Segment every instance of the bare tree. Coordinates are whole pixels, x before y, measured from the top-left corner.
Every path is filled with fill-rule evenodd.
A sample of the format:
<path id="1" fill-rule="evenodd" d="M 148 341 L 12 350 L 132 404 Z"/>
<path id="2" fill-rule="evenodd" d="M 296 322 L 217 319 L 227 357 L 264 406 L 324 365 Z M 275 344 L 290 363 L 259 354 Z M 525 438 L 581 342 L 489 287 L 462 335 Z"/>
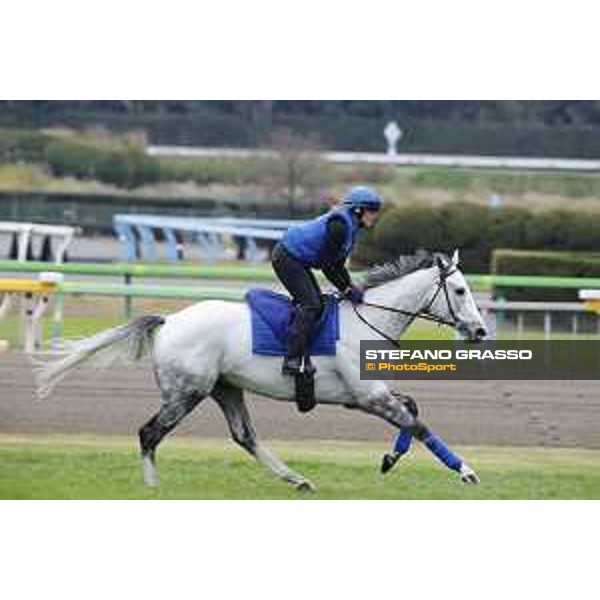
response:
<path id="1" fill-rule="evenodd" d="M 287 199 L 289 212 L 293 214 L 296 210 L 298 200 L 302 197 L 307 198 L 318 194 L 331 180 L 330 167 L 321 154 L 321 146 L 316 135 L 302 136 L 287 129 L 277 129 L 271 133 L 270 138 L 269 149 L 273 152 L 273 156 L 265 160 L 263 172 L 265 182 L 272 192 L 283 195 Z"/>

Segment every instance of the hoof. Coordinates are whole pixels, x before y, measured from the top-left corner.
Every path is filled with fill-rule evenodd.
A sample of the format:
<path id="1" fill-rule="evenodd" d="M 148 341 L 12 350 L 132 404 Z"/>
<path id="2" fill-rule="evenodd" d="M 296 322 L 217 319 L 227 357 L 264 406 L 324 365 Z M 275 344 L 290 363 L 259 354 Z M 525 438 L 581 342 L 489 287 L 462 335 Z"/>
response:
<path id="1" fill-rule="evenodd" d="M 477 485 L 481 483 L 480 479 L 474 470 L 467 465 L 463 464 L 460 470 L 460 477 L 462 482 L 469 485 Z"/>
<path id="2" fill-rule="evenodd" d="M 388 473 L 395 465 L 398 461 L 401 455 L 393 454 L 384 454 L 381 465 L 381 473 L 384 474 Z"/>
<path id="3" fill-rule="evenodd" d="M 295 487 L 296 491 L 302 494 L 307 494 L 315 492 L 316 490 L 315 486 L 309 481 L 307 479 L 296 484 Z"/>
<path id="4" fill-rule="evenodd" d="M 158 473 L 154 464 L 151 458 L 145 455 L 142 459 L 142 464 L 143 480 L 146 486 L 154 488 L 158 487 L 159 482 Z"/>

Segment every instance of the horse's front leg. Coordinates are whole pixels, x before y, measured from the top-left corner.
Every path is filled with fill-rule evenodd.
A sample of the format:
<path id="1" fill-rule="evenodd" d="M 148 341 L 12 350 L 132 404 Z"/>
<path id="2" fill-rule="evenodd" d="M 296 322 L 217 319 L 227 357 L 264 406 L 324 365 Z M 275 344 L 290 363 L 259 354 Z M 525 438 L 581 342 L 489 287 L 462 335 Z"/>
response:
<path id="1" fill-rule="evenodd" d="M 399 397 L 386 388 L 380 387 L 364 399 L 357 401 L 358 408 L 370 414 L 378 416 L 409 433 L 424 444 L 447 468 L 459 473 L 463 482 L 473 484 L 477 484 L 480 480 L 472 468 L 459 456 L 452 452 L 445 442 L 425 425 L 420 419 L 413 414 L 405 402 L 399 399 Z"/>
<path id="2" fill-rule="evenodd" d="M 395 395 L 383 381 L 360 380 L 360 366 L 357 359 L 358 353 L 356 349 L 350 346 L 340 348 L 337 367 L 347 390 L 352 395 L 346 405 L 380 417 L 395 426 L 408 432 L 422 443 L 448 468 L 459 473 L 463 482 L 468 483 L 479 483 L 479 479 L 475 472 L 458 456 L 452 452 L 441 438 L 427 428 L 422 421 L 413 414 L 403 399 L 402 394 Z"/>

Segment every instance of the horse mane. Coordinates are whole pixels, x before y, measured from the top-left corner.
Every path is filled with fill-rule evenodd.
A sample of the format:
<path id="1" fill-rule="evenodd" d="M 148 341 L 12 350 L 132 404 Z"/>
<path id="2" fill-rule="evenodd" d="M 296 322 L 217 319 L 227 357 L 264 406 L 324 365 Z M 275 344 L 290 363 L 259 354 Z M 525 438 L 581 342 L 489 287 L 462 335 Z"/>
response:
<path id="1" fill-rule="evenodd" d="M 382 285 L 390 281 L 398 279 L 419 270 L 432 267 L 437 256 L 443 257 L 448 260 L 446 256 L 441 253 L 434 253 L 422 250 L 418 250 L 415 254 L 409 255 L 402 255 L 398 258 L 379 265 L 376 265 L 368 270 L 363 279 L 362 284 L 364 289 L 368 289 Z"/>

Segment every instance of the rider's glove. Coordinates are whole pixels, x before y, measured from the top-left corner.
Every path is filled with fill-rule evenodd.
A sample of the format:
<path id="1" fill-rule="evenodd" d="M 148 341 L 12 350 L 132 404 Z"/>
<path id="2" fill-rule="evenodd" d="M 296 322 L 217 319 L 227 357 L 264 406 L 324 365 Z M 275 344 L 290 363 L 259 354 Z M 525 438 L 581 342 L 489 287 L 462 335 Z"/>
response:
<path id="1" fill-rule="evenodd" d="M 343 293 L 344 297 L 352 302 L 352 304 L 360 304 L 364 302 L 364 291 L 359 287 L 355 285 L 350 285 Z"/>

